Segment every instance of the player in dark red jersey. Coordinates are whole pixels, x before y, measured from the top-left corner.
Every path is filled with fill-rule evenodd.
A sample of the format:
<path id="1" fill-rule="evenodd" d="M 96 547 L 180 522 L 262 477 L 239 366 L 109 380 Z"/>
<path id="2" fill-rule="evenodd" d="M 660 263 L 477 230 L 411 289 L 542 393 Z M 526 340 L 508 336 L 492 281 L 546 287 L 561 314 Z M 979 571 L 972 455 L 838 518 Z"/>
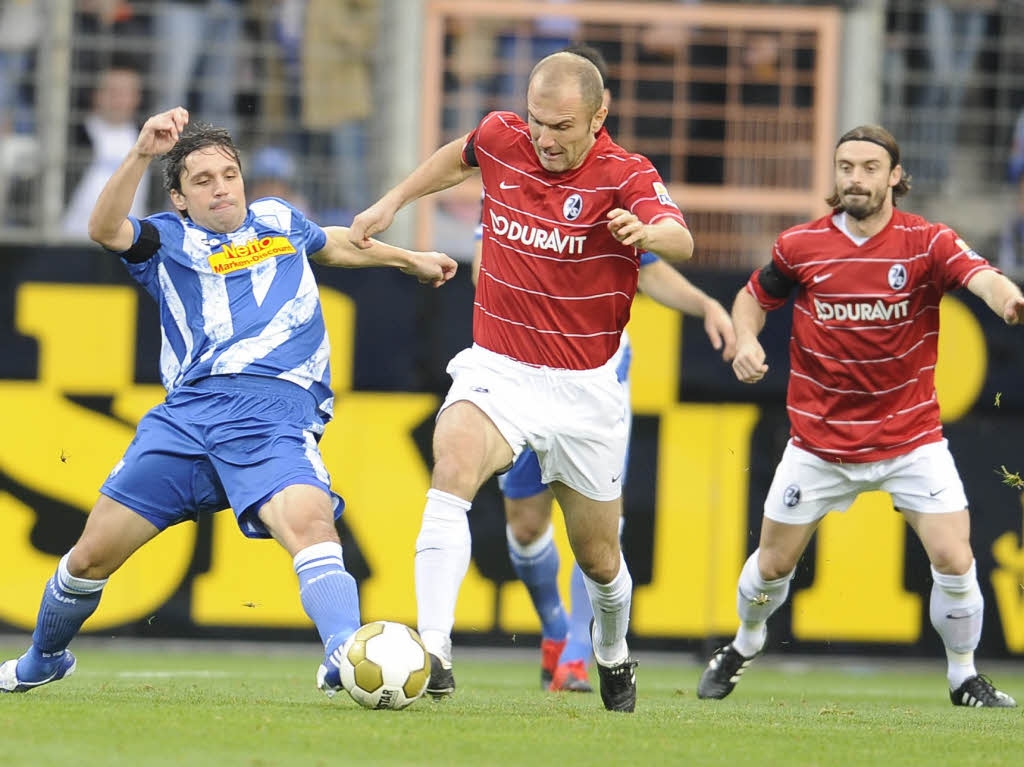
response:
<path id="1" fill-rule="evenodd" d="M 715 652 L 699 683 L 699 698 L 725 698 L 765 643 L 767 618 L 785 601 L 794 569 L 822 517 L 831 510 L 845 511 L 861 491 L 886 490 L 926 549 L 933 578 L 929 615 L 946 648 L 951 701 L 954 705 L 1012 707 L 1016 702 L 975 671 L 974 654 L 982 630 L 983 602 L 969 539 L 969 517 L 962 483 L 942 432 L 934 383 L 939 325 L 939 301 L 946 290 L 964 286 L 1012 326 L 1024 322 L 1024 300 L 1020 290 L 947 227 L 895 209 L 895 202 L 911 188 L 901 166 L 899 147 L 890 133 L 879 126 L 860 126 L 841 136 L 835 151 L 835 191 L 828 201 L 834 211 L 819 220 L 784 231 L 776 241 L 771 263 L 754 273 L 732 306 L 738 346 L 733 366 L 738 379 L 753 384 L 766 374 L 765 352 L 757 340 L 768 310 L 779 308 L 796 289 L 787 405 L 792 431 L 766 500 L 759 547 L 744 564 L 738 583 L 739 630 L 733 642 Z"/>
<path id="2" fill-rule="evenodd" d="M 434 468 L 415 559 L 419 627 L 434 664 L 427 690 L 438 697 L 453 692 L 450 639 L 457 593 L 470 559 L 469 507 L 481 484 L 493 474 L 508 468 L 527 444 L 537 452 L 544 482 L 550 485 L 564 513 L 568 534 L 597 617 L 592 631 L 604 705 L 611 710 L 633 711 L 635 703 L 635 676 L 626 641 L 632 582 L 618 543 L 622 471 L 630 411 L 617 380 L 613 358 L 635 294 L 640 251 L 650 251 L 669 261 L 683 261 L 692 255 L 693 240 L 651 162 L 616 145 L 602 126 L 608 110 L 602 105 L 603 82 L 592 62 L 563 51 L 540 61 L 531 74 L 527 95 L 528 123 L 511 112 L 492 112 L 468 135 L 446 145 L 353 222 L 351 237 L 357 243 L 389 226 L 398 208 L 424 195 L 447 188 L 479 171 L 483 184 L 483 253 L 474 309 L 474 346 L 456 355 L 447 368 L 454 381 L 439 414 L 434 433 Z"/>

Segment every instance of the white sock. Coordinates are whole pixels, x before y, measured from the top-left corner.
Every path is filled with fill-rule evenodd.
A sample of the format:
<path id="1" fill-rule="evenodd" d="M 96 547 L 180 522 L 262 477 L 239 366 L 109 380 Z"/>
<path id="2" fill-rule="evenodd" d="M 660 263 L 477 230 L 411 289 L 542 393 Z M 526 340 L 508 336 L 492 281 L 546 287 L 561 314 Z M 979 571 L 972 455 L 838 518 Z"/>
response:
<path id="1" fill-rule="evenodd" d="M 593 649 L 596 661 L 605 666 L 619 665 L 628 659 L 629 652 L 625 637 L 628 629 L 632 591 L 632 580 L 625 561 L 620 551 L 619 571 L 608 584 L 600 584 L 583 574 L 584 583 L 590 598 L 595 619 L 593 635 Z"/>
<path id="2" fill-rule="evenodd" d="M 974 651 L 979 643 L 982 629 L 984 600 L 977 581 L 976 566 L 973 561 L 968 571 L 961 575 L 941 574 L 932 567 L 933 585 L 930 602 L 930 616 L 932 624 L 942 639 L 946 649 L 947 659 L 947 675 L 951 690 L 955 690 L 967 679 L 977 674 L 974 662 Z"/>
<path id="3" fill-rule="evenodd" d="M 419 632 L 428 652 L 435 654 L 447 665 L 451 663 L 451 635 L 458 592 L 469 566 L 471 551 L 471 539 L 467 514 L 471 506 L 470 502 L 448 493 L 431 488 L 427 493 L 427 499 L 420 533 L 416 541 L 415 576 Z"/>
<path id="4" fill-rule="evenodd" d="M 760 652 L 766 640 L 766 620 L 786 601 L 793 572 L 776 580 L 766 580 L 762 578 L 758 566 L 759 549 L 754 551 L 744 564 L 738 583 L 737 596 L 737 610 L 741 623 L 732 645 L 743 656 L 749 658 Z"/>

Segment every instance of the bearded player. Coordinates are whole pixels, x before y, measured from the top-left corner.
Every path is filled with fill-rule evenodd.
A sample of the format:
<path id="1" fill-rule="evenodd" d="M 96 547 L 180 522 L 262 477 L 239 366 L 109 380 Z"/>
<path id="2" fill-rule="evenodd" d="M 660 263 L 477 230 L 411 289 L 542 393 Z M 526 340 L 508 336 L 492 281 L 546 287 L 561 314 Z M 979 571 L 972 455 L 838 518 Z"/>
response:
<path id="1" fill-rule="evenodd" d="M 935 387 L 940 299 L 945 291 L 966 286 L 1010 326 L 1024 322 L 1024 301 L 1020 289 L 975 252 L 950 228 L 895 209 L 896 201 L 910 189 L 895 138 L 883 128 L 867 124 L 842 135 L 834 153 L 835 191 L 828 201 L 834 211 L 823 218 L 787 230 L 777 238 L 771 262 L 753 275 L 732 306 L 738 346 L 733 368 L 740 381 L 754 384 L 766 374 L 765 352 L 757 340 L 768 311 L 780 307 L 795 292 L 787 407 L 792 433 L 766 498 L 759 547 L 746 562 L 739 577 L 737 600 L 740 626 L 734 641 L 714 653 L 699 682 L 698 697 L 719 699 L 727 696 L 766 642 L 766 620 L 785 602 L 796 565 L 825 513 L 846 510 L 862 491 L 885 490 L 922 543 L 931 565 L 930 619 L 945 646 L 950 697 L 956 706 L 1013 707 L 1017 703 L 975 670 L 974 653 L 981 635 L 984 604 L 969 538 L 970 520 L 963 486 L 943 433 Z"/>

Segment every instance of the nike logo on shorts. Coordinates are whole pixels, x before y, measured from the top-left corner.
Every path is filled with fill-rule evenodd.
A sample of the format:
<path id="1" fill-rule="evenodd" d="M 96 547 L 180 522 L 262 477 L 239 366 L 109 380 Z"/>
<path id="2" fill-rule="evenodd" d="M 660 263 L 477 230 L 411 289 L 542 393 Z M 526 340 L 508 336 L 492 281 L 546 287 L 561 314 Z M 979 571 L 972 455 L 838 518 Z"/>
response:
<path id="1" fill-rule="evenodd" d="M 934 491 L 929 491 L 929 495 L 932 497 L 936 496 L 945 490 L 947 488 L 941 488 L 941 489 Z"/>

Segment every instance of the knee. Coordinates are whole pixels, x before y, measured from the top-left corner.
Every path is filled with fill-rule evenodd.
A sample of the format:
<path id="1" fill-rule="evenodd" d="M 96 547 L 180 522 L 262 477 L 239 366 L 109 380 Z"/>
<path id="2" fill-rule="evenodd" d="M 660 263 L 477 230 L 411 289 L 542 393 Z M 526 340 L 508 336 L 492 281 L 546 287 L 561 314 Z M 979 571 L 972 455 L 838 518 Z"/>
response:
<path id="1" fill-rule="evenodd" d="M 550 516 L 517 513 L 507 505 L 506 519 L 509 531 L 516 542 L 522 546 L 528 546 L 541 538 L 550 529 Z"/>
<path id="2" fill-rule="evenodd" d="M 612 549 L 604 546 L 600 551 L 587 552 L 582 555 L 577 554 L 577 561 L 583 573 L 594 582 L 602 584 L 610 583 L 617 576 L 621 562 L 621 558 L 618 548 Z"/>
<path id="3" fill-rule="evenodd" d="M 931 553 L 931 565 L 937 572 L 947 575 L 964 575 L 970 570 L 974 560 L 973 552 L 969 545 L 953 545 L 941 546 L 933 549 Z"/>
<path id="4" fill-rule="evenodd" d="M 757 565 L 761 578 L 766 581 L 773 581 L 788 576 L 794 571 L 797 559 L 784 553 L 762 548 L 759 552 Z"/>
<path id="5" fill-rule="evenodd" d="M 68 559 L 66 564 L 68 573 L 74 577 L 92 580 L 101 580 L 109 577 L 117 568 L 103 558 L 99 552 L 86 541 L 79 541 L 69 553 Z"/>
<path id="6" fill-rule="evenodd" d="M 482 482 L 478 477 L 478 469 L 458 451 L 448 450 L 439 453 L 436 457 L 432 475 L 432 487 L 462 498 L 473 498 Z"/>
<path id="7" fill-rule="evenodd" d="M 521 520 L 515 520 L 510 519 L 508 522 L 508 527 L 515 542 L 521 546 L 528 546 L 538 540 L 544 531 Z"/>

